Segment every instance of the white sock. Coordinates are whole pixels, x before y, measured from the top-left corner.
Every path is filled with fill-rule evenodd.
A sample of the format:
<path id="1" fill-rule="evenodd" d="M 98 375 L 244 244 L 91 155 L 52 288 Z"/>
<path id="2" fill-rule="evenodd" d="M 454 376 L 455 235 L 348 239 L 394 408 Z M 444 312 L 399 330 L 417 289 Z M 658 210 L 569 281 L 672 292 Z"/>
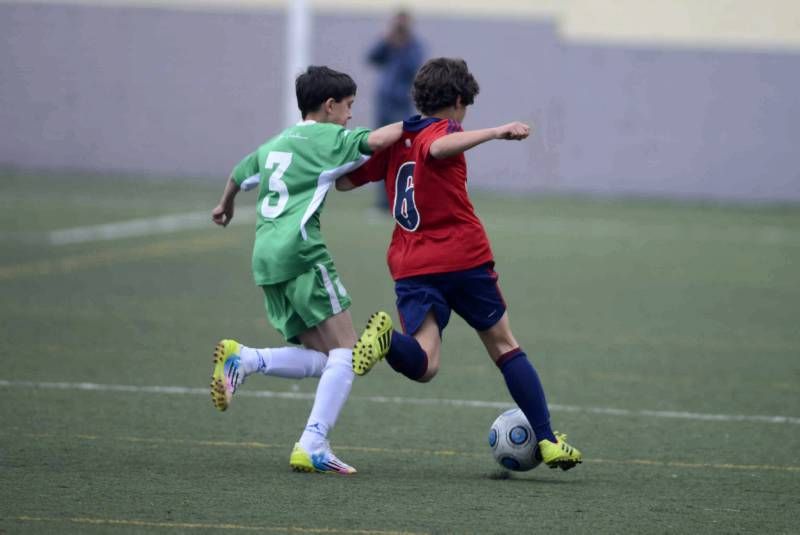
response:
<path id="1" fill-rule="evenodd" d="M 240 352 L 241 364 L 246 376 L 247 375 L 257 372 L 270 376 L 298 379 L 308 377 L 320 377 L 327 360 L 326 355 L 317 351 L 300 347 L 265 348 L 260 349 L 250 348 L 242 345 Z"/>
<path id="2" fill-rule="evenodd" d="M 352 368 L 352 349 L 339 348 L 331 350 L 317 388 L 313 407 L 306 427 L 300 439 L 300 444 L 306 451 L 311 452 L 318 450 L 326 445 L 328 432 L 333 429 L 339 414 L 349 396 L 354 376 Z"/>

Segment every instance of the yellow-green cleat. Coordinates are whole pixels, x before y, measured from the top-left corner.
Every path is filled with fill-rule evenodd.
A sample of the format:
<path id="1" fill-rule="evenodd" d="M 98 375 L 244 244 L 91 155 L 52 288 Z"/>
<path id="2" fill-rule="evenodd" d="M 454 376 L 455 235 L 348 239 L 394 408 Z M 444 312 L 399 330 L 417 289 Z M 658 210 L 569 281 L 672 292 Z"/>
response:
<path id="1" fill-rule="evenodd" d="M 554 443 L 548 440 L 542 440 L 538 443 L 543 462 L 551 468 L 560 468 L 565 471 L 570 469 L 582 462 L 582 453 L 576 448 L 566 442 L 567 435 L 556 431 L 554 433 L 558 442 Z"/>
<path id="2" fill-rule="evenodd" d="M 380 311 L 370 317 L 365 328 L 353 349 L 353 369 L 355 374 L 362 376 L 366 374 L 374 365 L 388 354 L 393 326 L 391 318 L 387 313 Z"/>
<path id="3" fill-rule="evenodd" d="M 240 344 L 234 340 L 226 340 L 219 341 L 215 348 L 213 359 L 214 366 L 211 385 L 211 397 L 215 407 L 221 411 L 225 411 L 230 404 L 232 397 L 236 390 L 244 381 L 244 374 L 240 367 Z"/>
<path id="4" fill-rule="evenodd" d="M 299 472 L 334 473 L 345 475 L 355 474 L 358 471 L 353 467 L 348 465 L 336 457 L 330 449 L 326 448 L 310 455 L 299 443 L 296 443 L 290 457 L 290 466 L 294 471 Z"/>

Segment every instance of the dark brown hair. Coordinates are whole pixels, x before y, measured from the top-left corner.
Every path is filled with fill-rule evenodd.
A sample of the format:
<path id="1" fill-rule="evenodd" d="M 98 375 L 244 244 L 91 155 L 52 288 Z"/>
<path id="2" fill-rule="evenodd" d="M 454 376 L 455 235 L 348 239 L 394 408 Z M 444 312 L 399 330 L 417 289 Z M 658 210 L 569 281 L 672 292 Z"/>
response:
<path id="1" fill-rule="evenodd" d="M 442 109 L 455 105 L 457 97 L 461 96 L 461 101 L 465 106 L 473 104 L 475 96 L 479 93 L 479 85 L 468 69 L 466 62 L 462 59 L 454 58 L 435 58 L 426 62 L 419 70 L 414 80 L 412 93 L 417 109 L 425 115 L 430 115 Z"/>
<path id="2" fill-rule="evenodd" d="M 339 103 L 343 98 L 356 95 L 357 86 L 353 79 L 345 73 L 339 72 L 324 66 L 309 66 L 307 70 L 296 79 L 296 94 L 298 106 L 304 120 L 308 113 L 317 111 L 328 98 L 332 98 Z"/>

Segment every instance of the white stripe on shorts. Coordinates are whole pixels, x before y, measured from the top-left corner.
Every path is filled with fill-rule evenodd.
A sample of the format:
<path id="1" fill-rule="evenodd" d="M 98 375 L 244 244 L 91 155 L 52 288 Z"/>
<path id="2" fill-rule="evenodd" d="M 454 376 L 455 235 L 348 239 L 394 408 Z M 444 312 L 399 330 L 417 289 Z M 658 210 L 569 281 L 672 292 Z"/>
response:
<path id="1" fill-rule="evenodd" d="M 337 295 L 333 284 L 326 268 L 323 264 L 317 264 L 324 282 L 326 290 L 329 296 L 333 313 L 337 314 L 341 312 L 342 308 Z"/>

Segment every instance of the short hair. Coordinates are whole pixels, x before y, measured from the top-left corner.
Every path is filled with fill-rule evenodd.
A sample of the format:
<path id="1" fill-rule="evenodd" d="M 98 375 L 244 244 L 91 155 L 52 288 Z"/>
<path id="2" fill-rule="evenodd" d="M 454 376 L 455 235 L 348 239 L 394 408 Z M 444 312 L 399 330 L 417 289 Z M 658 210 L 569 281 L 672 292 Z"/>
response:
<path id="1" fill-rule="evenodd" d="M 325 66 L 309 66 L 306 71 L 297 77 L 295 83 L 297 103 L 303 119 L 311 112 L 317 111 L 325 101 L 332 97 L 338 103 L 344 98 L 356 95 L 357 85 L 348 74 L 336 71 Z"/>
<path id="2" fill-rule="evenodd" d="M 442 109 L 455 105 L 457 97 L 461 96 L 461 101 L 465 106 L 473 104 L 475 96 L 479 93 L 479 86 L 473 75 L 469 71 L 466 63 L 462 58 L 442 58 L 430 59 L 420 68 L 414 80 L 412 93 L 417 109 L 425 115 L 430 115 Z"/>

